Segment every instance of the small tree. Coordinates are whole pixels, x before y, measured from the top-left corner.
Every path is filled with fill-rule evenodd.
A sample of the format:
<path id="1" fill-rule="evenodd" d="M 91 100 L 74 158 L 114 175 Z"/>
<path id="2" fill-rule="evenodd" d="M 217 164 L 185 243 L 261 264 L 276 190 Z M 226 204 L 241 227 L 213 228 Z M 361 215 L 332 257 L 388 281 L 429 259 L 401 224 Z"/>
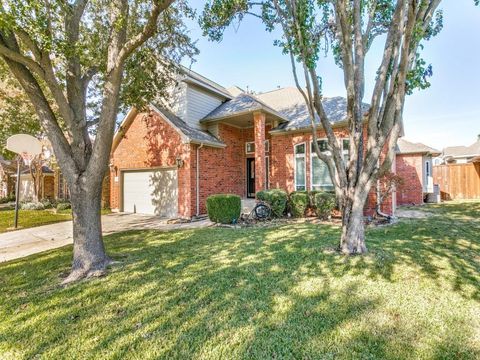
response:
<path id="1" fill-rule="evenodd" d="M 404 184 L 404 179 L 400 176 L 388 170 L 383 169 L 381 173 L 378 174 L 378 179 L 376 185 L 377 202 L 376 205 L 376 215 L 382 215 L 381 207 L 389 196 L 397 189 L 401 188 Z"/>
<path id="2" fill-rule="evenodd" d="M 206 3 L 201 22 L 204 31 L 213 39 L 220 40 L 224 29 L 235 19 L 241 19 L 249 13 L 261 18 L 269 31 L 280 26 L 283 37 L 275 42 L 290 58 L 296 86 L 303 96 L 310 115 L 314 149 L 317 155 L 328 167 L 342 214 L 342 229 L 339 249 L 345 254 L 366 253 L 363 211 L 368 195 L 381 170 L 390 168 L 397 139 L 402 130 L 402 115 L 406 95 L 416 88 L 425 88 L 429 86 L 427 79 L 432 70 L 420 57 L 421 43 L 437 34 L 442 27 L 442 12 L 436 10 L 441 0 L 275 0 L 263 1 L 233 0 L 213 0 Z M 340 139 L 336 137 L 331 122 L 323 105 L 319 59 L 322 51 L 330 52 L 343 72 L 347 103 L 347 117 L 350 142 L 349 159 L 346 163 L 342 155 Z M 365 58 L 375 38 L 385 39 L 383 54 L 376 75 L 368 113 L 364 112 L 365 84 Z M 321 152 L 317 143 L 317 124 L 315 119 L 319 119 L 320 124 L 327 137 L 329 149 L 328 153 Z M 381 157 L 382 151 L 387 151 L 387 157 Z M 300 75 L 305 85 L 301 86 Z"/>
<path id="3" fill-rule="evenodd" d="M 54 151 L 56 159 L 69 187 L 72 202 L 74 247 L 72 271 L 65 282 L 73 281 L 83 277 L 103 274 L 110 260 L 105 252 L 102 236 L 100 212 L 102 182 L 108 166 L 116 119 L 122 106 L 143 106 L 153 97 L 165 95 L 165 91 L 171 83 L 172 65 L 179 62 L 182 57 L 195 55 L 196 50 L 187 34 L 183 21 L 185 16 L 192 16 L 192 12 L 184 1 L 162 0 L 143 1 L 133 0 L 90 1 L 86 0 L 64 1 L 5 0 L 0 7 L 0 55 L 29 98 Z"/>

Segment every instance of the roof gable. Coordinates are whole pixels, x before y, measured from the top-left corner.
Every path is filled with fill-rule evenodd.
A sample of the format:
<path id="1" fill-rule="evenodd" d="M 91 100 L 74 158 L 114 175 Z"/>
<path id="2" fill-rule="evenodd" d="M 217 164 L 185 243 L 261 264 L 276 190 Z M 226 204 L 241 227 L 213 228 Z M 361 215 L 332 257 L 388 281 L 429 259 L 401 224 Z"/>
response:
<path id="1" fill-rule="evenodd" d="M 218 147 L 225 147 L 224 143 L 208 132 L 193 128 L 181 119 L 169 111 L 159 106 L 158 107 L 153 104 L 149 104 L 150 109 L 154 111 L 173 128 L 176 130 L 185 142 L 199 144 L 203 144 L 207 146 Z M 137 109 L 131 108 L 123 120 L 121 124 L 115 133 L 112 145 L 112 153 L 114 152 L 122 140 L 125 134 L 139 113 Z"/>
<path id="2" fill-rule="evenodd" d="M 430 154 L 436 156 L 440 154 L 440 151 L 426 145 L 422 143 L 416 143 L 410 142 L 400 137 L 397 142 L 396 151 L 397 154 Z"/>

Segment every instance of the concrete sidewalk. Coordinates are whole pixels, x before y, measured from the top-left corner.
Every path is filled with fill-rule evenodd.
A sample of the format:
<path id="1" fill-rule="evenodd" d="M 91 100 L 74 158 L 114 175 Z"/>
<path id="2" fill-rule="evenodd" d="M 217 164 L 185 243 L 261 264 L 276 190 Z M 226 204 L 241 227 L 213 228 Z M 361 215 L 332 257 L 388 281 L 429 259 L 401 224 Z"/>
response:
<path id="1" fill-rule="evenodd" d="M 71 221 L 67 221 L 58 223 L 4 233 L 0 234 L 0 262 L 3 262 L 24 257 L 30 255 L 71 244 L 73 242 L 72 233 L 72 225 Z M 117 213 L 102 216 L 102 226 L 104 235 L 130 230 L 154 229 L 163 231 L 207 227 L 213 224 L 207 219 L 193 222 L 173 224 L 169 224 L 166 219 L 155 216 Z"/>

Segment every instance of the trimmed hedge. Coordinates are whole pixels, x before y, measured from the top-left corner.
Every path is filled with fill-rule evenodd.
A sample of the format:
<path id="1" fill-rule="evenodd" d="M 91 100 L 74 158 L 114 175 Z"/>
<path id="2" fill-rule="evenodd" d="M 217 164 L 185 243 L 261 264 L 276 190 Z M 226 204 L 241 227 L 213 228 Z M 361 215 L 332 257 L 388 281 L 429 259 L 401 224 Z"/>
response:
<path id="1" fill-rule="evenodd" d="M 290 194 L 290 208 L 294 217 L 304 217 L 309 203 L 309 199 L 308 192 L 306 191 L 295 191 Z"/>
<path id="2" fill-rule="evenodd" d="M 269 190 L 258 191 L 256 195 L 257 199 L 265 202 L 271 206 L 273 216 L 278 217 L 282 217 L 285 211 L 287 205 L 288 197 L 287 193 L 280 189 L 273 189 Z"/>
<path id="3" fill-rule="evenodd" d="M 20 204 L 20 208 L 23 210 L 45 210 L 45 206 L 40 202 L 25 202 Z"/>
<path id="4" fill-rule="evenodd" d="M 56 207 L 57 212 L 58 211 L 61 211 L 71 209 L 71 203 L 69 202 L 59 202 Z"/>
<path id="5" fill-rule="evenodd" d="M 333 210 L 335 209 L 336 205 L 336 199 L 335 194 L 327 192 L 322 192 L 315 194 L 315 208 L 317 216 L 322 219 L 329 219 Z"/>
<path id="6" fill-rule="evenodd" d="M 226 224 L 230 224 L 238 220 L 240 216 L 241 212 L 241 200 L 240 196 L 236 195 L 228 194 L 216 194 L 208 197 L 206 203 L 208 216 L 211 221 L 218 223 Z"/>
<path id="7" fill-rule="evenodd" d="M 322 193 L 324 192 L 320 190 L 310 190 L 312 191 L 308 191 L 308 199 L 309 203 L 308 204 L 308 208 L 315 210 L 316 210 L 316 202 L 315 198 L 317 194 Z"/>

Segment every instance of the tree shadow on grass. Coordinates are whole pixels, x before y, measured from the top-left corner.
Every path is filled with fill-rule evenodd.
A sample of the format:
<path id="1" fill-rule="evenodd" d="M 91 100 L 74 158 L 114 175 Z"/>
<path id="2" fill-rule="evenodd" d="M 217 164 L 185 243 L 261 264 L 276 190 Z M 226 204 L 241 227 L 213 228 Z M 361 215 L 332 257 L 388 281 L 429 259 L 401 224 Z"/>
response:
<path id="1" fill-rule="evenodd" d="M 259 358 L 398 358 L 398 351 L 408 354 L 419 339 L 417 332 L 432 330 L 427 320 L 409 325 L 410 310 L 392 310 L 388 302 L 392 292 L 382 292 L 391 285 L 395 297 L 395 282 L 404 280 L 395 269 L 402 264 L 420 270 L 424 276 L 437 282 L 446 263 L 437 264 L 439 260 L 449 260 L 452 280 L 472 285 L 476 278 L 471 276 L 476 264 L 469 258 L 472 268 L 466 270 L 459 265 L 466 259 L 459 257 L 464 239 L 446 240 L 428 232 L 427 223 L 417 222 L 404 229 L 375 230 L 369 233 L 371 254 L 366 257 L 344 257 L 331 252 L 338 239 L 338 228 L 328 226 L 298 225 L 267 229 L 208 229 L 163 233 L 152 231 L 135 231 L 108 236 L 106 242 L 109 253 L 122 262 L 112 268 L 108 277 L 79 283 L 65 288 L 58 287 L 58 274 L 69 269 L 71 246 L 2 265 L 0 269 L 0 285 L 4 291 L 0 298 L 0 350 L 17 350 L 20 357 L 30 358 L 39 354 L 47 358 L 76 357 L 129 358 Z M 469 348 L 462 336 L 439 339 L 453 348 L 464 347 L 464 358 L 474 358 L 479 349 Z M 471 328 L 461 323 L 451 333 L 469 336 Z M 446 348 L 439 353 L 432 350 L 428 354 L 450 354 Z M 408 238 L 413 231 L 418 238 Z"/>

